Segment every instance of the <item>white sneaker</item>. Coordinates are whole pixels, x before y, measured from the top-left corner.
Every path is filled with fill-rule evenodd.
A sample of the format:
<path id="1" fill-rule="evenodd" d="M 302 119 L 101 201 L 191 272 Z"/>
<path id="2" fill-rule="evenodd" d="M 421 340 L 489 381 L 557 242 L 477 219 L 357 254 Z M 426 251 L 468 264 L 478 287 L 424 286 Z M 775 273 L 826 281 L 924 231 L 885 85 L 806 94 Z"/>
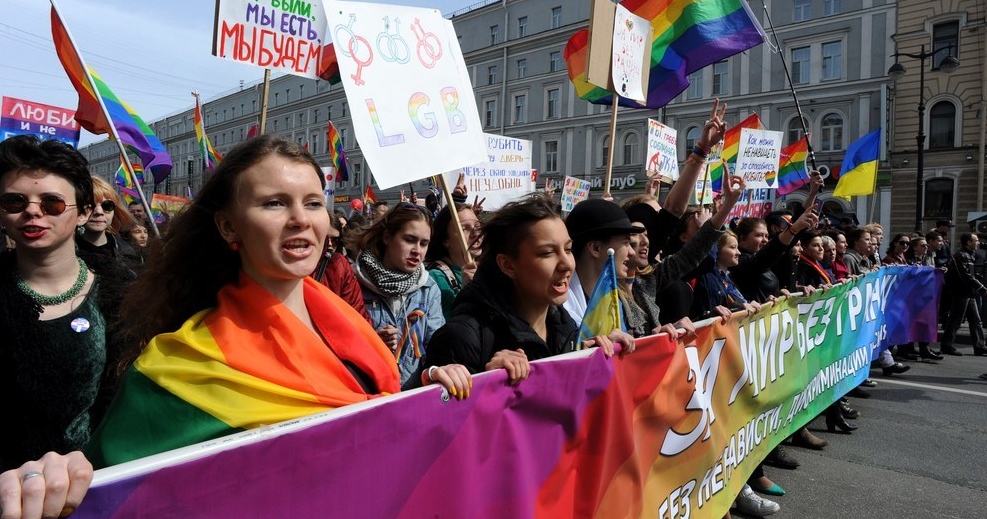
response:
<path id="1" fill-rule="evenodd" d="M 751 487 L 746 484 L 732 506 L 740 512 L 748 515 L 761 516 L 768 516 L 780 511 L 780 505 L 755 493 Z"/>

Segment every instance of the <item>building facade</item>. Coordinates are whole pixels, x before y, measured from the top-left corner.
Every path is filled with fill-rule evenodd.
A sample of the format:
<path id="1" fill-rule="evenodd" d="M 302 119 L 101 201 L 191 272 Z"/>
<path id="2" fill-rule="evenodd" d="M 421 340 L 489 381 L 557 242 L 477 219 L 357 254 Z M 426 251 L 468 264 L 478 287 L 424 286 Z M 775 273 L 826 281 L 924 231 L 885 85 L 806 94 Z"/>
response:
<path id="1" fill-rule="evenodd" d="M 892 36 L 896 31 L 896 3 L 882 0 L 777 0 L 765 2 L 777 35 L 777 45 L 763 11 L 754 11 L 769 33 L 769 42 L 692 74 L 690 87 L 662 110 L 618 110 L 611 192 L 618 198 L 640 192 L 644 187 L 647 118 L 656 118 L 678 130 L 679 160 L 683 162 L 716 98 L 727 103 L 727 124 L 735 124 L 751 113 L 758 113 L 768 129 L 785 131 L 785 145 L 801 137 L 803 129 L 784 71 L 782 57 L 790 64 L 792 80 L 801 99 L 804 120 L 822 170 L 840 164 L 847 144 L 877 127 L 887 125 L 888 82 L 886 71 L 892 63 Z M 451 14 L 473 83 L 480 117 L 485 131 L 533 141 L 533 164 L 542 179 L 560 180 L 568 175 L 589 179 L 597 192 L 602 191 L 610 142 L 611 107 L 592 105 L 578 98 L 568 78 L 562 49 L 573 34 L 588 27 L 589 3 L 554 0 L 491 0 Z M 340 202 L 359 195 L 367 171 L 350 125 L 343 88 L 288 75 L 271 81 L 267 130 L 309 145 L 320 161 L 327 162 L 325 139 L 326 120 L 332 120 L 343 136 L 352 174 L 350 182 L 337 189 Z M 244 137 L 250 126 L 258 121 L 261 87 L 255 84 L 204 103 L 205 126 L 216 149 L 222 154 Z M 171 183 L 157 188 L 181 196 L 202 183 L 201 158 L 195 144 L 191 109 L 151 124 L 176 161 Z M 890 218 L 889 202 L 880 196 L 863 197 L 851 204 L 825 196 L 827 213 L 856 213 L 861 220 Z M 84 150 L 93 158 L 94 173 L 106 177 L 120 165 L 108 143 L 99 143 Z M 798 204 L 805 194 L 796 192 L 788 197 L 786 204 Z M 393 200 L 398 197 L 396 189 L 378 195 Z"/>

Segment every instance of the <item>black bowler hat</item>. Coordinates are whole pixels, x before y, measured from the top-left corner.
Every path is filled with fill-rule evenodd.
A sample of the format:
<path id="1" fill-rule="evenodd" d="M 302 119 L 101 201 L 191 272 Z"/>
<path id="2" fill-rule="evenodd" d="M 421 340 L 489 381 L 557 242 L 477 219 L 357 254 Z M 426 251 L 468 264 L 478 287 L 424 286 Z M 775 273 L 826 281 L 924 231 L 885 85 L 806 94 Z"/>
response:
<path id="1" fill-rule="evenodd" d="M 584 243 L 588 241 L 607 238 L 611 236 L 623 234 L 634 234 L 642 232 L 644 228 L 632 226 L 625 212 L 615 203 L 601 199 L 588 199 L 577 204 L 566 218 L 565 223 L 571 239 L 576 243 Z"/>

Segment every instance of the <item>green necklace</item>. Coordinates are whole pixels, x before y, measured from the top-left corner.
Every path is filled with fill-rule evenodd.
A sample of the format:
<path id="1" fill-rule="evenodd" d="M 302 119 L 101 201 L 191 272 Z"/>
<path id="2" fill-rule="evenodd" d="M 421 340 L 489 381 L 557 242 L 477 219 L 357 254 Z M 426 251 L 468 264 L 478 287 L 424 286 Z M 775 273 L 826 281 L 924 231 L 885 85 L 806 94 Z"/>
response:
<path id="1" fill-rule="evenodd" d="M 71 288 L 67 291 L 61 294 L 52 296 L 41 294 L 32 289 L 20 275 L 16 270 L 14 272 L 18 288 L 24 293 L 32 298 L 38 303 L 43 306 L 55 306 L 66 302 L 77 296 L 82 290 L 88 280 L 88 267 L 82 259 L 77 257 L 77 259 L 80 269 L 78 278 Z"/>

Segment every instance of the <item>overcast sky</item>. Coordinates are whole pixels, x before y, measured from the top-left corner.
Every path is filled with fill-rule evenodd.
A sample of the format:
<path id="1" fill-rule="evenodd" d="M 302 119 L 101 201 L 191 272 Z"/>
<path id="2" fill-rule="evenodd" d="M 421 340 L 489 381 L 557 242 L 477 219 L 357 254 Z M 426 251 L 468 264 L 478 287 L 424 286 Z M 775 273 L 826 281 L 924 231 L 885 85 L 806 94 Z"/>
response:
<path id="1" fill-rule="evenodd" d="M 238 88 L 240 79 L 248 84 L 262 80 L 264 69 L 217 58 L 211 55 L 212 29 L 215 3 L 208 0 L 60 0 L 58 4 L 64 22 L 72 33 L 88 65 L 96 70 L 119 98 L 129 104 L 141 117 L 149 122 L 194 106 L 190 91 L 198 91 L 207 101 Z M 0 0 L 0 95 L 19 98 L 72 109 L 76 109 L 78 97 L 56 57 L 51 39 L 49 2 L 42 0 Z M 482 0 L 391 0 L 383 2 L 437 8 L 447 14 Z M 82 131 L 82 145 L 105 138 Z"/>

